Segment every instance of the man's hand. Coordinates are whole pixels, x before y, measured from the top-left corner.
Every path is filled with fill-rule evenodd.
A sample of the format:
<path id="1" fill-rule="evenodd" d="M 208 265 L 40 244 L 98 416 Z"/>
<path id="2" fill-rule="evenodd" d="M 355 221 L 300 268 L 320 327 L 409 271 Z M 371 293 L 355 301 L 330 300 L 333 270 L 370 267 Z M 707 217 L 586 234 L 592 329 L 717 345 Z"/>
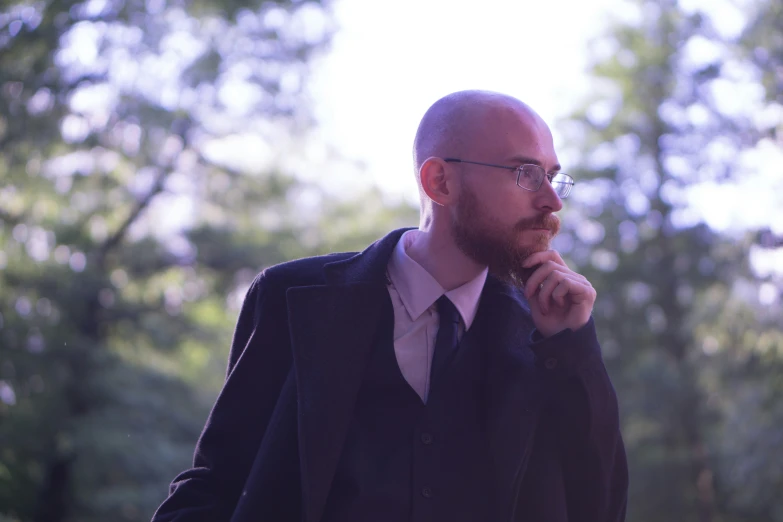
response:
<path id="1" fill-rule="evenodd" d="M 569 269 L 559 254 L 554 249 L 531 254 L 524 263 L 524 267 L 531 267 L 537 264 L 541 264 L 528 279 L 524 287 L 524 292 L 530 305 L 535 326 L 544 337 L 548 337 L 568 328 L 575 330 L 582 327 L 589 321 L 596 298 L 596 291 L 585 277 Z"/>

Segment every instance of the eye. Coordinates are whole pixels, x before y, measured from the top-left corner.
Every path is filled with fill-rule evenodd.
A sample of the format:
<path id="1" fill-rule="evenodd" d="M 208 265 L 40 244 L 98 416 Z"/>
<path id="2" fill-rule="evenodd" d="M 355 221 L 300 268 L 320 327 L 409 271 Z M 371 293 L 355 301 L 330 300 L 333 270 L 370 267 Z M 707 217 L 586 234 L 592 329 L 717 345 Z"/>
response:
<path id="1" fill-rule="evenodd" d="M 518 170 L 524 178 L 528 180 L 532 180 L 539 179 L 541 169 L 534 165 L 526 165 L 519 166 Z"/>
<path id="2" fill-rule="evenodd" d="M 553 179 L 557 176 L 557 173 L 549 173 L 551 174 L 547 174 L 547 178 L 550 183 L 554 180 Z"/>

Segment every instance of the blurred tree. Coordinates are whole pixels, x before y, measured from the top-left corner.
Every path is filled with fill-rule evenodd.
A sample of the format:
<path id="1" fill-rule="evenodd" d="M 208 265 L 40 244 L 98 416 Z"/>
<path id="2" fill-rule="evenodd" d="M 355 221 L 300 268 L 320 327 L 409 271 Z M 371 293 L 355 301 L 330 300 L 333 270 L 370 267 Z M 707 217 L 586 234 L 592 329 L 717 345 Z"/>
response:
<path id="1" fill-rule="evenodd" d="M 783 520 L 780 500 L 769 492 L 781 490 L 781 429 L 770 421 L 768 403 L 780 379 L 758 365 L 759 356 L 777 369 L 783 360 L 779 297 L 780 285 L 767 287 L 767 301 L 761 298 L 762 283 L 751 269 L 749 255 L 756 235 L 739 231 L 720 233 L 705 226 L 691 204 L 693 189 L 763 175 L 746 160 L 765 147 L 780 150 L 780 141 L 775 132 L 781 107 L 763 93 L 764 72 L 754 60 L 765 50 L 762 42 L 750 53 L 734 23 L 726 25 L 727 16 L 746 23 L 746 38 L 779 43 L 779 3 L 760 0 L 737 14 L 733 5 L 674 1 L 624 3 L 618 11 L 626 16 L 594 48 L 594 98 L 562 128 L 581 149 L 569 151 L 584 169 L 577 173 L 578 184 L 557 244 L 593 283 L 600 295 L 595 312 L 607 361 L 620 397 L 632 479 L 628 520 L 642 522 L 665 520 L 692 522 Z M 777 460 L 749 451 L 755 443 L 776 452 Z M 764 477 L 753 484 L 739 478 L 755 472 Z M 763 311 L 771 303 L 777 312 Z"/>
<path id="2" fill-rule="evenodd" d="M 761 77 L 767 100 L 775 103 L 770 111 L 771 123 L 778 126 L 774 131 L 779 134 L 783 123 L 783 118 L 780 113 L 780 106 L 783 102 L 783 75 L 780 70 L 783 65 L 783 35 L 780 30 L 783 25 L 783 6 L 778 1 L 759 6 L 748 14 L 749 21 L 740 41 L 747 53 L 749 53 Z"/>
<path id="3" fill-rule="evenodd" d="M 0 519 L 38 522 L 148 520 L 175 474 L 189 465 L 194 444 L 219 387 L 238 305 L 252 277 L 265 266 L 334 247 L 354 248 L 383 229 L 410 219 L 407 207 L 389 211 L 363 204 L 362 223 L 343 223 L 340 229 L 326 232 L 318 216 L 345 221 L 343 204 L 325 204 L 317 189 L 299 184 L 281 168 L 286 150 L 297 150 L 312 123 L 303 89 L 311 56 L 328 43 L 333 27 L 326 2 L 287 0 L 176 1 L 156 0 L 89 0 L 85 1 L 13 1 L 0 4 L 0 338 Z"/>

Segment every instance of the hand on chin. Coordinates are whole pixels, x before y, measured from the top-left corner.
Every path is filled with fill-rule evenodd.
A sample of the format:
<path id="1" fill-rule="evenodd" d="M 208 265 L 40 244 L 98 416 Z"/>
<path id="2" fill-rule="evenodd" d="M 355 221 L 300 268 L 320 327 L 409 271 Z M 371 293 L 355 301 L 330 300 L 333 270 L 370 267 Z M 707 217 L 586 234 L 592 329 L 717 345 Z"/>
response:
<path id="1" fill-rule="evenodd" d="M 582 327 L 589 321 L 596 297 L 596 291 L 585 277 L 569 269 L 559 254 L 552 249 L 533 253 L 527 257 L 522 266 L 531 272 L 524 285 L 524 291 L 530 305 L 533 320 L 536 327 L 544 337 L 548 337 L 568 328 L 574 330 Z"/>

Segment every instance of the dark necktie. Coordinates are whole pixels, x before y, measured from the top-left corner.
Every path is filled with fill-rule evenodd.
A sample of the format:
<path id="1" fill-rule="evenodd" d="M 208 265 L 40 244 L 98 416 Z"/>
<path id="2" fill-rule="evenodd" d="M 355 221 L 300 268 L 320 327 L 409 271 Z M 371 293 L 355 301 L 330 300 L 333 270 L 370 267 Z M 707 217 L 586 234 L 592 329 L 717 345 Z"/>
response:
<path id="1" fill-rule="evenodd" d="M 437 300 L 437 307 L 439 315 L 439 327 L 437 332 L 432 364 L 431 367 L 431 386 L 442 374 L 445 368 L 448 364 L 458 344 L 458 329 L 460 318 L 459 312 L 449 298 L 445 294 Z"/>

